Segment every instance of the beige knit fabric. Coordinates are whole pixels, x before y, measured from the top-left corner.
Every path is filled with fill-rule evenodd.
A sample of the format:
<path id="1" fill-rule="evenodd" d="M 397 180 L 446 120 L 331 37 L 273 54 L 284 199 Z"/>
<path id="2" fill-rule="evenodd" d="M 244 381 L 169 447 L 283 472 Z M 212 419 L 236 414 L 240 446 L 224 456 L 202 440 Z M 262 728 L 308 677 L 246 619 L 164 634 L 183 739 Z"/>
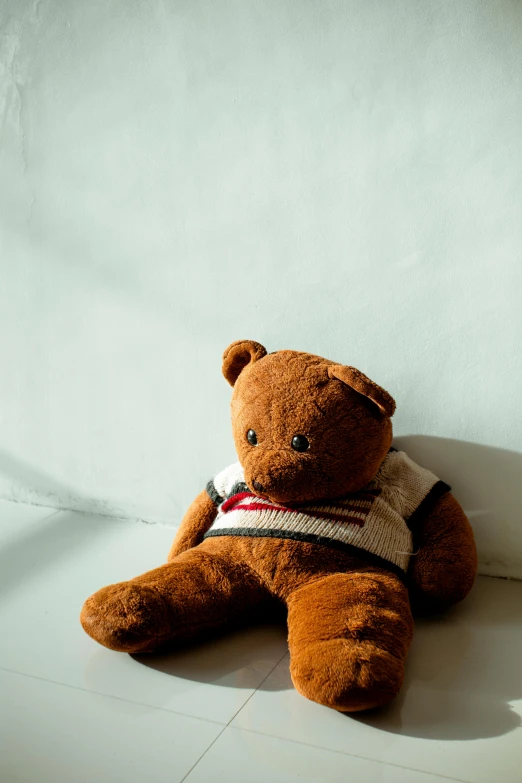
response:
<path id="1" fill-rule="evenodd" d="M 379 556 L 406 571 L 412 551 L 412 534 L 407 524 L 409 518 L 439 480 L 434 474 L 416 464 L 403 451 L 390 451 L 384 460 L 377 475 L 363 490 L 351 494 L 342 499 L 292 508 L 284 507 L 248 492 L 236 492 L 230 497 L 233 486 L 245 482 L 241 464 L 235 463 L 218 474 L 214 480 L 214 488 L 224 501 L 219 506 L 217 517 L 207 535 L 276 535 L 295 537 L 315 536 L 357 547 Z"/>

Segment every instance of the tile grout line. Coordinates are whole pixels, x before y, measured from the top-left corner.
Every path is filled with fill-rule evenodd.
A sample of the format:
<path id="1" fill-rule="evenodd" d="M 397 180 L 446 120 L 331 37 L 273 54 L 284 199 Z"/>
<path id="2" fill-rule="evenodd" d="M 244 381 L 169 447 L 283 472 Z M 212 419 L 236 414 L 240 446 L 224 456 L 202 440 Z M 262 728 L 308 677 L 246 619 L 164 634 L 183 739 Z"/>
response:
<path id="1" fill-rule="evenodd" d="M 138 706 L 156 710 L 223 727 L 219 733 L 179 782 L 183 783 L 192 771 L 221 736 L 227 728 L 237 731 L 242 731 L 266 737 L 307 747 L 316 748 L 328 752 L 394 767 L 400 769 L 417 772 L 421 774 L 428 775 L 459 783 L 473 783 L 465 779 L 452 777 L 439 773 L 402 765 L 381 759 L 377 759 L 294 739 L 239 726 L 235 727 L 230 725 L 235 718 L 239 714 L 289 652 L 284 653 L 237 711 L 231 717 L 226 724 L 213 720 L 141 702 L 133 701 L 109 694 L 87 689 L 42 677 L 6 668 L 0 666 L 0 671 L 63 687 L 83 693 L 107 698 Z"/>
<path id="2" fill-rule="evenodd" d="M 270 738 L 304 746 L 310 748 L 314 748 L 340 755 L 346 756 L 397 768 L 398 769 L 417 772 L 421 774 L 428 775 L 459 783 L 473 783 L 472 781 L 460 778 L 451 777 L 441 773 L 428 771 L 412 767 L 408 767 L 403 765 L 381 759 L 372 758 L 344 751 L 289 738 L 239 726 L 228 726 L 224 727 L 237 731 L 243 731 Z"/>
<path id="3" fill-rule="evenodd" d="M 223 724 L 223 722 L 201 717 L 143 702 L 135 701 L 111 694 L 104 693 L 96 690 L 84 688 L 50 679 L 0 666 L 0 671 L 28 678 L 66 688 L 84 693 L 115 700 L 140 707 L 157 710 L 168 714 L 172 714 L 187 718 L 217 725 L 226 728 L 228 724 Z"/>
<path id="4" fill-rule="evenodd" d="M 184 782 L 212 747 L 222 735 L 227 728 L 232 728 L 230 724 L 246 705 L 276 668 L 286 656 L 289 650 L 285 650 L 284 654 L 281 657 L 274 665 L 259 684 L 236 712 L 231 717 L 227 724 L 223 728 L 202 754 L 186 773 L 183 778 L 180 779 L 179 783 L 184 783 Z"/>
<path id="5" fill-rule="evenodd" d="M 25 526 L 24 525 L 24 530 L 27 530 L 37 525 L 43 524 L 43 523 L 48 521 L 54 517 L 61 513 L 60 510 L 53 510 L 49 508 L 50 513 L 40 519 L 35 520 L 30 522 Z M 11 502 L 10 500 L 6 502 Z M 41 508 L 43 507 L 38 507 Z"/>
<path id="6" fill-rule="evenodd" d="M 424 775 L 428 775 L 457 783 L 472 783 L 472 781 L 459 778 L 452 777 L 442 774 L 406 766 L 387 761 L 359 755 L 325 747 L 321 745 L 317 745 L 263 732 L 245 728 L 231 726 L 232 722 L 236 717 L 246 706 L 255 694 L 288 654 L 288 649 L 285 652 L 263 679 L 243 704 L 230 719 L 227 723 L 198 759 L 178 783 L 183 783 L 225 731 L 228 728 L 237 731 L 244 731 L 282 741 L 318 749 L 325 751 L 366 761 L 377 763 L 386 766 L 391 766 L 398 769 L 417 772 Z"/>
<path id="7" fill-rule="evenodd" d="M 246 700 L 231 718 L 225 728 L 230 726 L 231 723 L 236 717 L 244 708 L 257 692 L 272 673 L 279 665 L 286 656 L 288 654 L 288 650 L 285 650 L 284 654 L 281 656 L 263 679 Z"/>
<path id="8" fill-rule="evenodd" d="M 0 671 L 22 677 L 28 677 L 28 678 L 85 693 L 116 700 L 124 703 L 153 709 L 191 719 L 198 720 L 227 728 L 231 722 L 243 708 L 283 659 L 287 653 L 287 650 L 283 655 L 274 665 L 263 679 L 237 711 L 235 712 L 226 724 L 220 721 L 215 720 L 198 716 L 188 713 L 163 707 L 145 702 L 133 700 L 91 689 L 83 688 L 79 686 L 32 674 L 0 666 Z"/>

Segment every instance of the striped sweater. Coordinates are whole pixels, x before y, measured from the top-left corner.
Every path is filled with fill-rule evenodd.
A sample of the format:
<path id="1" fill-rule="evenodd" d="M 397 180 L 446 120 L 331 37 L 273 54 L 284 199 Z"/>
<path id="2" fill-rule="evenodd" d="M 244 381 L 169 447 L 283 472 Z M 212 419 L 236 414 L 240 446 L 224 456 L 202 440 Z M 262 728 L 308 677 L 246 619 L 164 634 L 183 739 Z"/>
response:
<path id="1" fill-rule="evenodd" d="M 290 507 L 257 496 L 248 489 L 240 463 L 235 463 L 219 473 L 207 486 L 208 493 L 218 507 L 217 517 L 205 537 L 229 535 L 270 537 L 300 540 L 346 550 L 353 553 L 354 549 L 363 550 L 388 567 L 403 574 L 407 569 L 413 545 L 412 536 L 415 520 L 443 494 L 451 488 L 432 473 L 413 462 L 405 452 L 390 449 L 377 474 L 364 488 L 339 499 L 321 501 Z"/>

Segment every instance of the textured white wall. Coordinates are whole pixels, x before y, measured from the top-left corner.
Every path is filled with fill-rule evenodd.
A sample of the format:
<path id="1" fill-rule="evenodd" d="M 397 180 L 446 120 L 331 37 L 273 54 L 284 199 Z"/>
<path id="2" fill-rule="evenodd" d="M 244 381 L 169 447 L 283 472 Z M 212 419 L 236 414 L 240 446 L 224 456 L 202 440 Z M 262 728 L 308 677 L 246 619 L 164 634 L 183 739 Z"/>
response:
<path id="1" fill-rule="evenodd" d="M 522 4 L 501 0 L 450 3 L 286 0 L 145 0 L 136 4 L 118 0 L 0 0 L 0 337 L 3 362 L 0 377 L 0 496 L 175 524 L 208 477 L 234 458 L 228 415 L 229 388 L 220 375 L 220 355 L 230 341 L 247 336 L 273 349 L 288 347 L 317 353 L 358 366 L 393 393 L 399 403 L 394 428 L 412 454 L 451 482 L 476 525 L 484 571 L 522 576 L 522 374 L 521 357 L 522 209 Z"/>

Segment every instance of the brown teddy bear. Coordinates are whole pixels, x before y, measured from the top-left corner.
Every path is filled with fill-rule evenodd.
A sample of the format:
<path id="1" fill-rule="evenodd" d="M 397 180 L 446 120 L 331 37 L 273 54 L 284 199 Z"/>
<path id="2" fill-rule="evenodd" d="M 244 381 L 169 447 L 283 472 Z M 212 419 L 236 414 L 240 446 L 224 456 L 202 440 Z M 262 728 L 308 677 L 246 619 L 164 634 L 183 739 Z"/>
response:
<path id="1" fill-rule="evenodd" d="M 232 343 L 223 355 L 223 375 L 234 388 L 231 405 L 233 432 L 240 461 L 219 473 L 189 507 L 172 545 L 167 564 L 131 580 L 103 588 L 86 601 L 80 618 L 85 631 L 105 647 L 130 653 L 151 652 L 174 642 L 184 642 L 270 605 L 287 607 L 292 679 L 298 691 L 311 700 L 347 713 L 384 705 L 396 696 L 403 682 L 405 662 L 414 629 L 409 599 L 422 608 L 445 608 L 465 598 L 472 586 L 478 564 L 472 528 L 449 486 L 391 446 L 394 399 L 357 369 L 305 353 L 286 350 L 268 354 L 261 344 L 246 340 Z"/>

